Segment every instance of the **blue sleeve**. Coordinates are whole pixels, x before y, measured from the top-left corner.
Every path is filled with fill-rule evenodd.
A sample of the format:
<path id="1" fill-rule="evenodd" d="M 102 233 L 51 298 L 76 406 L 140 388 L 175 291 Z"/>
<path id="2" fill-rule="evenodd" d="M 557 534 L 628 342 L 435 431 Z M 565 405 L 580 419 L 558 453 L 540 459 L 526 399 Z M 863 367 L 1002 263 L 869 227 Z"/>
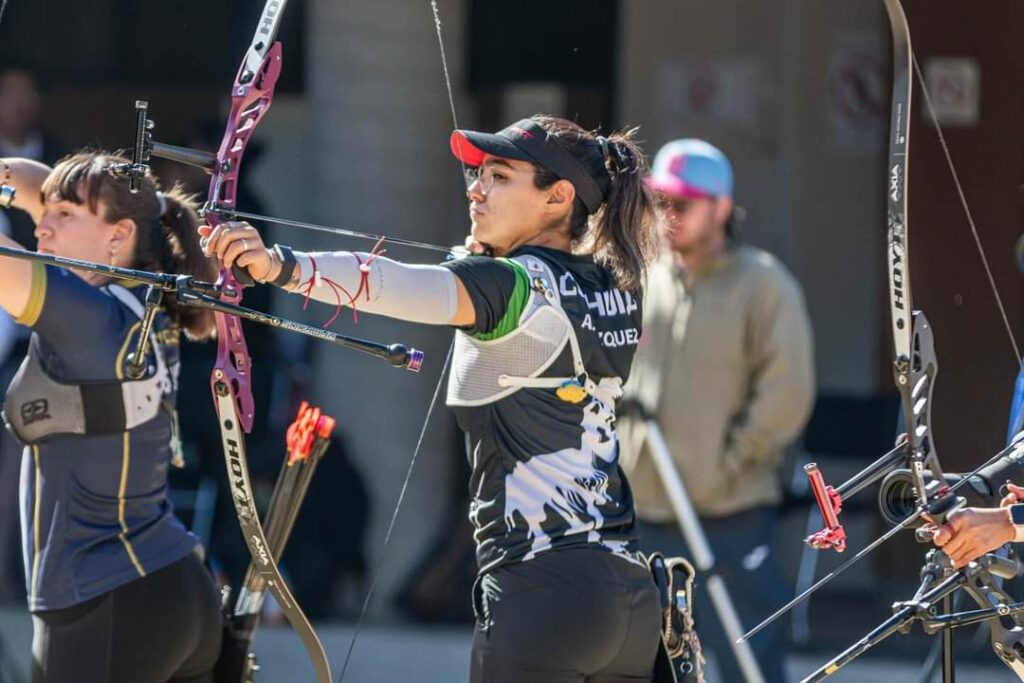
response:
<path id="1" fill-rule="evenodd" d="M 35 331 L 45 353 L 48 368 L 60 379 L 81 381 L 120 379 L 123 357 L 129 350 L 129 343 L 140 321 L 112 296 L 100 288 L 94 287 L 73 273 L 57 267 L 37 265 L 33 270 L 29 305 L 17 321 Z"/>

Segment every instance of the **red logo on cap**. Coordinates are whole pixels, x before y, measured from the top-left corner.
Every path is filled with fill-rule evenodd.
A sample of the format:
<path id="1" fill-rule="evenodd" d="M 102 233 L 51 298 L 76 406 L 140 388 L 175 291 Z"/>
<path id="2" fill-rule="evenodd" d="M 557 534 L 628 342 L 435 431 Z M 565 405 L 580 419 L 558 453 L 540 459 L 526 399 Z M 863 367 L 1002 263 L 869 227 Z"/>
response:
<path id="1" fill-rule="evenodd" d="M 517 127 L 511 127 L 511 130 L 515 132 L 519 136 L 528 139 L 533 139 L 533 134 L 529 132 L 524 129 Z"/>

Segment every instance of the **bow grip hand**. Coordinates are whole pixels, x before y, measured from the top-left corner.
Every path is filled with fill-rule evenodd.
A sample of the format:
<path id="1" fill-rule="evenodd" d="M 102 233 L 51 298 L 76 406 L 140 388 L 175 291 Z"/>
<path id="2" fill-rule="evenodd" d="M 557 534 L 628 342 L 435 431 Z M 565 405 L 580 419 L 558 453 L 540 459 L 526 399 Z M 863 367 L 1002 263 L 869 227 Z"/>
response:
<path id="1" fill-rule="evenodd" d="M 259 282 L 272 281 L 280 271 L 280 265 L 271 250 L 266 247 L 260 235 L 253 226 L 244 222 L 222 222 L 215 225 L 203 225 L 198 228 L 205 255 L 218 258 L 225 269 L 229 269 L 238 283 L 244 287 L 252 286 Z"/>

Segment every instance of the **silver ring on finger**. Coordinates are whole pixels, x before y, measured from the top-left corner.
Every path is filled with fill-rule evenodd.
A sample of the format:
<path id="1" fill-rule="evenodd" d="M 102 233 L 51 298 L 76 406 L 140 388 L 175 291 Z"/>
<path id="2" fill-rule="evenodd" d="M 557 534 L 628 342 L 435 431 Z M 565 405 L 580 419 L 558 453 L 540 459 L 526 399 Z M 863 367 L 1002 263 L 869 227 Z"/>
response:
<path id="1" fill-rule="evenodd" d="M 245 238 L 241 239 L 242 249 L 243 247 L 243 253 L 248 251 L 247 246 Z"/>

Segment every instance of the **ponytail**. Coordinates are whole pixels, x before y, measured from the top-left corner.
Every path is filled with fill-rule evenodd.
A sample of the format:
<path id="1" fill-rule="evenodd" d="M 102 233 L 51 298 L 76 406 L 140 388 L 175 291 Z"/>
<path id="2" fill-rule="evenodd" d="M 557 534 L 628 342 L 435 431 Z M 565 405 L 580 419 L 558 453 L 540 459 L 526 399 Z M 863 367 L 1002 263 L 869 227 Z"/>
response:
<path id="1" fill-rule="evenodd" d="M 537 115 L 532 119 L 540 125 L 597 180 L 604 191 L 603 203 L 592 215 L 577 195 L 569 222 L 575 252 L 593 255 L 596 262 L 610 270 L 618 287 L 629 290 L 638 288 L 642 284 L 646 270 L 657 257 L 659 246 L 655 225 L 655 209 L 653 200 L 643 180 L 648 168 L 646 158 L 634 139 L 636 128 L 616 132 L 606 138 L 596 135 L 565 119 Z M 535 165 L 535 186 L 541 189 L 547 188 L 560 178 L 544 167 Z"/>
<path id="2" fill-rule="evenodd" d="M 156 270 L 161 272 L 189 274 L 201 280 L 212 281 L 217 278 L 217 267 L 213 260 L 205 256 L 200 245 L 197 229 L 199 224 L 194 197 L 187 196 L 180 185 L 176 185 L 167 192 L 156 191 L 156 196 L 161 212 L 159 217 L 160 233 L 155 245 Z M 213 335 L 215 327 L 213 314 L 206 309 L 180 306 L 172 294 L 166 298 L 168 314 L 174 319 L 190 339 L 207 339 Z M 143 268 L 142 260 L 146 257 L 140 240 L 137 244 L 136 259 Z"/>
<path id="3" fill-rule="evenodd" d="M 604 204 L 590 220 L 591 226 L 586 238 L 591 252 L 613 272 L 620 287 L 633 290 L 642 283 L 643 275 L 657 256 L 659 244 L 655 227 L 653 199 L 643 180 L 647 172 L 647 162 L 640 148 L 632 139 L 638 129 L 634 128 L 612 134 L 607 141 L 608 153 L 605 160 L 610 179 L 609 187 Z"/>

